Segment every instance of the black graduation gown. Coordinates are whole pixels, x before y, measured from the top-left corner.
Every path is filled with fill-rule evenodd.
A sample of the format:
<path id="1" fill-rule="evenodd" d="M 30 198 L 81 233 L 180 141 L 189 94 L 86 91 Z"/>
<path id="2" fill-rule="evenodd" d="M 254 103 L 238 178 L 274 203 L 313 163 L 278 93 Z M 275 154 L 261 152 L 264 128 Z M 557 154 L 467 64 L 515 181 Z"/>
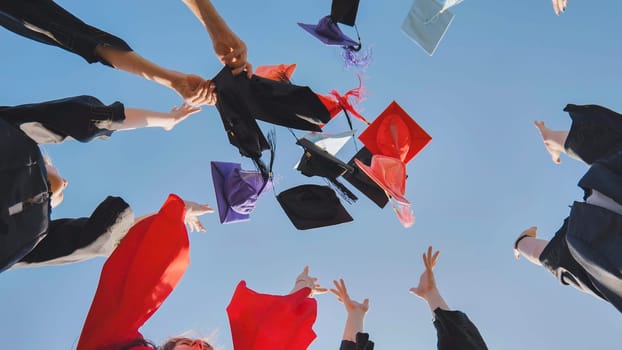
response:
<path id="1" fill-rule="evenodd" d="M 435 317 L 434 324 L 437 331 L 437 346 L 439 350 L 487 350 L 487 346 L 477 328 L 471 321 L 466 314 L 460 311 L 449 311 L 438 308 L 434 310 Z"/>
<path id="2" fill-rule="evenodd" d="M 622 216 L 607 209 L 581 202 L 574 202 L 570 215 L 540 255 L 540 261 L 547 270 L 557 277 L 560 282 L 608 301 L 622 312 L 622 239 Z M 564 147 L 568 153 L 592 166 L 577 184 L 585 191 L 584 199 L 590 196 L 593 189 L 622 204 L 622 115 L 600 106 L 590 105 L 583 106 L 569 105 L 564 110 L 569 112 L 573 123 Z"/>
<path id="3" fill-rule="evenodd" d="M 87 141 L 99 136 L 109 136 L 113 131 L 97 127 L 113 121 L 120 122 L 125 118 L 122 105 L 117 103 L 107 107 L 91 96 L 79 96 L 73 98 L 20 106 L 0 108 L 0 272 L 12 267 L 60 264 L 84 260 L 92 257 L 109 255 L 134 221 L 133 215 L 127 203 L 118 197 L 109 197 L 98 206 L 90 217 L 71 219 L 50 220 L 50 196 L 44 160 L 37 144 L 27 133 L 35 134 L 35 138 L 51 138 L 61 141 L 67 137 Z"/>

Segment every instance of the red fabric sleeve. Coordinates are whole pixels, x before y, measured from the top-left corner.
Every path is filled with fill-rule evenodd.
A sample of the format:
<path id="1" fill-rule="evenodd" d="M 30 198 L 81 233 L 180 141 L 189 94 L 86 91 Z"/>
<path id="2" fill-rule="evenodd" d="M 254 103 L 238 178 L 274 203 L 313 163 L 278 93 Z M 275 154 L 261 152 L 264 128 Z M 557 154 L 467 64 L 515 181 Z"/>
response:
<path id="1" fill-rule="evenodd" d="M 77 350 L 90 350 L 103 349 L 111 345 L 118 344 L 141 337 L 138 330 L 160 306 L 179 282 L 189 263 L 189 243 L 184 222 L 185 208 L 183 200 L 175 195 L 171 194 L 158 213 L 135 224 L 103 266 L 98 287 L 79 340 Z"/>
<path id="2" fill-rule="evenodd" d="M 304 288 L 297 292 L 289 295 L 280 296 L 258 293 L 246 287 L 245 281 L 241 281 L 238 285 L 227 309 L 231 330 L 234 350 L 306 350 L 316 337 L 315 333 L 312 328 L 317 316 L 317 303 L 315 299 L 308 297 L 311 292 L 309 288 Z"/>

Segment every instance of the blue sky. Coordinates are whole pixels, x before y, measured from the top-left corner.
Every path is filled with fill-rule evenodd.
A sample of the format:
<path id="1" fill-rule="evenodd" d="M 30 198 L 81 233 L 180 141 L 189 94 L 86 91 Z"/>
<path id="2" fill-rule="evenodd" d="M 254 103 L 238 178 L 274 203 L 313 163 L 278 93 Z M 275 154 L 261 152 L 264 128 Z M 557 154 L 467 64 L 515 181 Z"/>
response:
<path id="1" fill-rule="evenodd" d="M 190 329 L 204 335 L 219 332 L 213 343 L 232 349 L 225 309 L 239 279 L 258 291 L 279 294 L 288 292 L 305 263 L 324 286 L 343 276 L 354 299 L 371 298 L 365 326 L 381 349 L 434 349 L 436 336 L 426 304 L 408 293 L 423 270 L 421 255 L 429 244 L 442 251 L 435 273 L 440 290 L 451 307 L 466 312 L 476 324 L 491 349 L 609 349 L 619 347 L 620 314 L 610 305 L 561 285 L 543 269 L 512 257 L 512 242 L 527 226 L 538 225 L 540 237 L 550 238 L 568 214 L 570 204 L 582 195 L 576 183 L 587 167 L 566 157 L 558 167 L 549 160 L 532 121 L 543 118 L 553 129 L 569 128 L 570 120 L 562 110 L 567 103 L 600 104 L 620 111 L 621 48 L 617 35 L 621 3 L 611 0 L 590 3 L 571 0 L 566 13 L 556 18 L 548 0 L 524 2 L 466 1 L 452 9 L 457 16 L 433 57 L 428 56 L 399 30 L 410 5 L 410 1 L 375 2 L 362 0 L 357 21 L 364 44 L 373 49 L 373 63 L 363 74 L 369 97 L 359 105 L 364 116 L 371 120 L 395 99 L 434 139 L 408 166 L 407 198 L 411 200 L 418 222 L 411 228 L 403 229 L 388 206 L 382 211 L 364 197 L 347 209 L 355 219 L 352 223 L 309 231 L 296 231 L 271 194 L 262 198 L 250 222 L 220 226 L 217 214 L 203 218 L 207 234 L 191 234 L 191 266 L 175 291 L 142 330 L 144 335 L 156 342 Z M 122 195 L 139 215 L 157 210 L 169 192 L 216 205 L 208 162 L 212 160 L 241 162 L 246 169 L 253 165 L 229 145 L 215 107 L 206 107 L 170 132 L 152 129 L 114 134 L 109 140 L 82 144 L 71 142 L 46 147 L 69 184 L 63 204 L 53 212 L 53 217 L 85 217 L 107 194 Z M 104 261 L 96 259 L 62 267 L 14 270 L 0 274 L 0 336 L 6 349 L 74 349 Z M 108 104 L 118 100 L 128 106 L 166 111 L 182 102 L 171 90 L 101 65 L 88 65 L 79 57 L 0 30 L 3 84 L 1 105 L 15 105 L 90 93 Z M 338 49 L 323 46 L 295 24 L 299 21 L 311 24 L 329 12 L 330 1 L 292 1 L 274 0 L 229 2 L 213 0 L 222 15 L 249 47 L 249 59 L 254 65 L 298 63 L 293 80 L 318 92 L 350 89 L 358 84 L 354 71 L 342 68 Z M 137 52 L 164 66 L 210 78 L 221 70 L 205 31 L 181 1 L 88 1 L 64 0 L 59 3 L 89 23 L 124 38 Z M 338 348 L 347 314 L 332 295 L 320 296 L 314 350 Z M 278 128 L 275 172 L 280 179 L 277 192 L 304 183 L 323 183 L 321 179 L 303 177 L 291 168 L 302 152 L 286 129 Z M 329 123 L 327 131 L 343 131 L 348 127 L 343 117 Z M 347 161 L 355 151 L 351 142 L 338 155 Z M 364 124 L 354 121 L 360 132 Z"/>

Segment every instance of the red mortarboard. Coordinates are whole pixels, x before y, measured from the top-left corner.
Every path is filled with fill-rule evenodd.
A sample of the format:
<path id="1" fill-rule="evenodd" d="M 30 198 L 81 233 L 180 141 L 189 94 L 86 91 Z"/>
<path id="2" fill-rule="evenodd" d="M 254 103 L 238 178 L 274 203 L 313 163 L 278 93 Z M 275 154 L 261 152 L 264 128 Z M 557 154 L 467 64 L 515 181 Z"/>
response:
<path id="1" fill-rule="evenodd" d="M 375 155 L 383 155 L 400 159 L 406 164 L 431 141 L 430 135 L 424 130 L 394 101 L 369 125 L 369 126 L 359 137 L 362 143 Z"/>
<path id="2" fill-rule="evenodd" d="M 308 297 L 310 292 L 309 288 L 304 288 L 295 293 L 283 296 L 260 294 L 246 287 L 246 282 L 241 280 L 235 291 L 227 310 L 232 336 L 234 350 L 306 350 L 316 336 L 312 328 L 317 316 L 317 303 L 315 299 Z"/>
<path id="3" fill-rule="evenodd" d="M 255 75 L 269 79 L 283 82 L 290 83 L 291 78 L 296 68 L 296 64 L 291 64 L 287 65 L 283 64 L 273 65 L 261 66 L 257 67 L 254 73 Z"/>
<path id="4" fill-rule="evenodd" d="M 405 193 L 406 172 L 405 165 L 398 159 L 386 156 L 378 155 L 373 155 L 371 162 L 371 166 L 367 166 L 356 158 L 354 160 L 356 164 L 363 172 L 397 201 L 400 203 L 407 205 L 411 203 L 404 197 Z"/>

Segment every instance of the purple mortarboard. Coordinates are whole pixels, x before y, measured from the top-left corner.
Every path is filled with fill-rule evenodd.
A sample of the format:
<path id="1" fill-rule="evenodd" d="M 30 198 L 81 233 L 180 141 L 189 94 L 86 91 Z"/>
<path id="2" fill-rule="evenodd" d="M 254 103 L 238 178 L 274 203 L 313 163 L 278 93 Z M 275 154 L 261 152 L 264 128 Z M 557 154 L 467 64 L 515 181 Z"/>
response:
<path id="1" fill-rule="evenodd" d="M 330 187 L 310 184 L 293 187 L 282 192 L 276 198 L 289 218 L 296 228 L 300 230 L 336 225 L 354 220 L 349 214 L 340 202 L 334 191 Z"/>
<path id="2" fill-rule="evenodd" d="M 446 6 L 442 6 L 434 0 L 415 0 L 408 14 L 403 23 L 402 28 L 403 32 L 413 40 L 430 55 L 433 55 L 438 45 L 442 39 L 453 19 L 454 15 L 446 9 L 458 3 L 456 0 L 448 0 Z"/>
<path id="3" fill-rule="evenodd" d="M 219 162 L 211 161 L 212 177 L 216 196 L 219 215 L 221 224 L 250 220 L 250 213 L 254 210 L 258 198 L 261 193 L 267 189 L 271 188 L 271 180 L 265 182 L 262 176 L 261 172 L 252 170 L 242 170 L 240 163 Z"/>
<path id="4" fill-rule="evenodd" d="M 352 49 L 356 50 L 360 49 L 360 43 L 350 38 L 343 33 L 336 22 L 329 15 L 320 19 L 319 24 L 307 24 L 299 23 L 297 24 L 315 37 L 327 45 L 335 45 L 354 48 Z"/>

